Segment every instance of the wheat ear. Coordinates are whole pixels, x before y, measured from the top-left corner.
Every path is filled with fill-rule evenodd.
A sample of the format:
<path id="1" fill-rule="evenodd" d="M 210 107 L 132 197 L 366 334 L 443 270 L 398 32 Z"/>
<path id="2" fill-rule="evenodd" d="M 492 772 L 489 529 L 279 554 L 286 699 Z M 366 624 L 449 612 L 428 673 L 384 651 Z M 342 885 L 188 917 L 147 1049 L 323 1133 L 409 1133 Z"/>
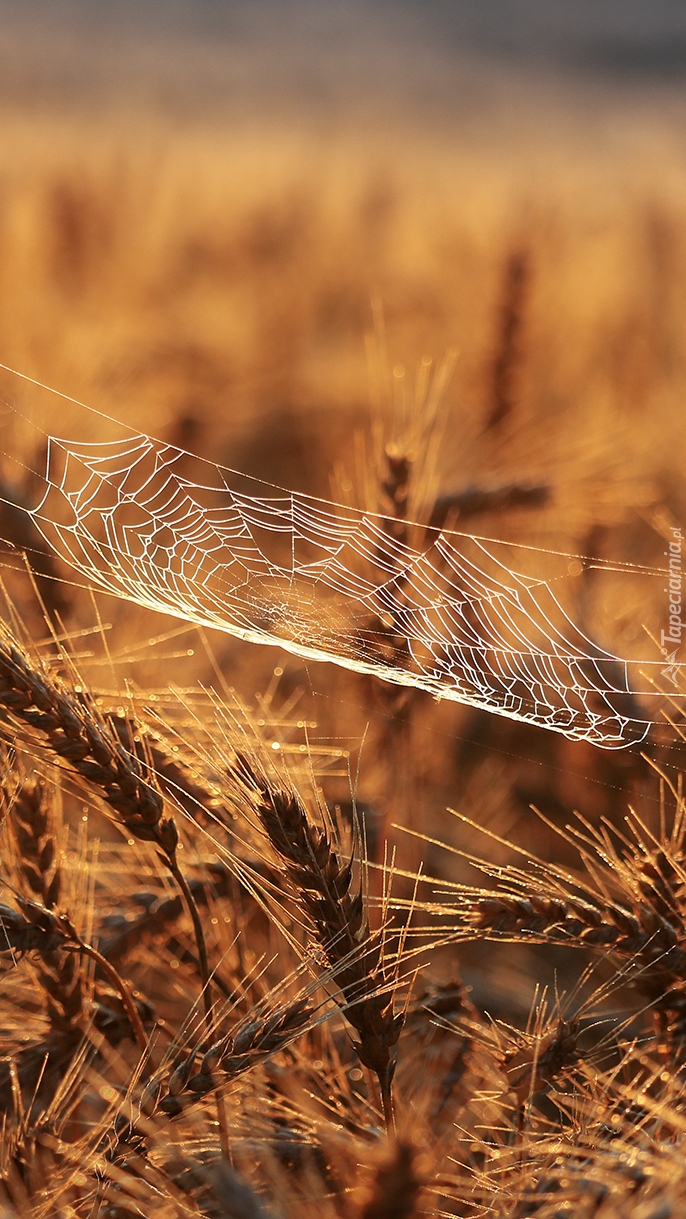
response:
<path id="1" fill-rule="evenodd" d="M 258 816 L 273 847 L 281 858 L 285 873 L 298 902 L 309 918 L 317 938 L 325 953 L 345 1002 L 342 1006 L 348 1020 L 359 1036 L 355 1049 L 360 1061 L 375 1073 L 379 1083 L 387 1126 L 393 1125 L 392 1084 L 396 1061 L 396 1046 L 405 1017 L 394 1014 L 393 991 L 384 969 L 382 939 L 371 932 L 362 891 L 353 892 L 353 860 L 343 863 L 326 829 L 312 822 L 301 799 L 295 790 L 277 786 L 251 762 L 242 756 L 238 759 L 236 772 L 255 797 Z"/>
<path id="2" fill-rule="evenodd" d="M 125 747 L 98 713 L 88 698 L 70 691 L 27 656 L 6 634 L 0 638 L 0 703 L 13 719 L 40 733 L 44 744 L 82 778 L 95 787 L 129 833 L 141 840 L 154 843 L 182 893 L 193 924 L 200 968 L 207 1026 L 212 1024 L 212 1002 L 209 979 L 209 966 L 203 928 L 197 907 L 177 860 L 178 833 L 173 818 L 164 816 L 164 800 L 154 784 L 154 776 L 147 764 Z"/>

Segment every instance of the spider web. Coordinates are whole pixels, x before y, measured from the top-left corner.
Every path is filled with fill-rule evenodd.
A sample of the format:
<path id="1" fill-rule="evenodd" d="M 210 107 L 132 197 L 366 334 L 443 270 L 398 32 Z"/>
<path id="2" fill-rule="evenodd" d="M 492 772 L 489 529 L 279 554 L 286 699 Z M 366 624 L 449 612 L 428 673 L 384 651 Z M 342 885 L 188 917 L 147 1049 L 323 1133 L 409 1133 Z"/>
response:
<path id="1" fill-rule="evenodd" d="M 653 679 L 644 672 L 666 662 L 631 663 L 602 648 L 574 622 L 569 603 L 570 556 L 530 549 L 528 573 L 511 569 L 512 546 L 450 531 L 415 527 L 412 546 L 398 540 L 395 520 L 275 488 L 199 459 L 141 433 L 119 441 L 88 445 L 51 437 L 48 441 L 44 496 L 31 514 L 37 528 L 62 559 L 85 576 L 90 585 L 142 605 L 255 642 L 277 645 L 301 657 L 321 660 L 530 723 L 613 749 L 643 740 L 653 722 L 644 709 L 645 696 L 656 697 Z"/>

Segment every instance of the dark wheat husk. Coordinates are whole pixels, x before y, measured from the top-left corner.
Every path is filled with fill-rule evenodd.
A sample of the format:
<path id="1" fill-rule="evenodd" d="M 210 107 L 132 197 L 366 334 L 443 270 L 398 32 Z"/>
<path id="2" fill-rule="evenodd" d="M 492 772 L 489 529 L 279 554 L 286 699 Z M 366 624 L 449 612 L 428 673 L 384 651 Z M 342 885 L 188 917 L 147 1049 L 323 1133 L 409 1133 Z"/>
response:
<path id="1" fill-rule="evenodd" d="M 270 1219 L 271 1213 L 255 1192 L 230 1164 L 223 1162 L 205 1165 L 196 1158 L 189 1157 L 186 1161 L 181 1160 L 179 1165 L 172 1164 L 167 1167 L 173 1182 L 208 1219 Z"/>

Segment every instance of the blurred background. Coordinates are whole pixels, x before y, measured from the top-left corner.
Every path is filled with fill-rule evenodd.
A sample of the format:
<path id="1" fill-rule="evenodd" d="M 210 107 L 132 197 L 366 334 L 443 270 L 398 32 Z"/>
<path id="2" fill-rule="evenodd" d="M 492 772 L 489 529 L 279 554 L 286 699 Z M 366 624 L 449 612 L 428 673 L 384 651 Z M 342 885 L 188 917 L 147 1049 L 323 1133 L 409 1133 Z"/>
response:
<path id="1" fill-rule="evenodd" d="M 576 102 L 589 106 L 591 89 L 624 90 L 626 96 L 679 84 L 686 60 L 686 20 L 678 0 L 658 0 L 648 8 L 638 0 L 580 0 L 572 6 L 561 0 L 373 0 L 287 0 L 279 5 L 271 0 L 184 0 L 3 0 L 3 91 L 8 98 L 50 103 L 129 98 L 183 113 L 213 109 L 219 120 L 281 114 L 284 105 L 301 107 L 311 120 L 316 107 L 322 120 L 363 115 L 369 102 L 382 107 L 392 101 L 401 113 L 448 124 L 478 110 L 494 114 L 506 96 L 511 105 L 516 81 L 532 98 L 536 84 L 577 93 Z"/>
<path id="2" fill-rule="evenodd" d="M 683 466 L 686 425 L 686 8 L 669 0 L 415 0 L 191 0 L 0 0 L 0 361 L 136 427 L 281 486 L 428 522 L 443 510 L 458 529 L 550 549 L 660 567 L 671 528 L 684 522 Z M 365 736 L 358 793 L 383 824 L 406 817 L 441 835 L 461 833 L 441 819 L 447 802 L 523 842 L 530 833 L 532 802 L 561 823 L 577 807 L 591 818 L 622 815 L 628 797 L 656 809 L 655 774 L 632 753 L 611 754 L 482 713 L 395 691 L 222 636 L 164 659 L 150 640 L 178 625 L 114 601 L 102 610 L 112 656 L 132 688 L 222 680 L 248 698 L 272 683 L 276 657 L 279 698 L 317 726 L 310 735 L 354 756 Z M 643 618 L 605 607 L 604 645 L 642 649 Z M 93 604 L 71 592 L 56 607 L 72 630 L 93 622 Z M 35 410 L 36 390 L 5 373 L 0 392 L 7 403 Z M 349 801 L 350 781 L 340 757 L 326 794 Z M 42 422 L 67 426 L 69 406 L 51 398 Z M 579 612 L 593 622 L 595 589 L 579 580 Z M 5 470 L 17 497 L 31 491 Z M 433 413 L 426 414 L 427 385 L 435 387 Z M 407 846 L 400 857 L 415 867 L 417 851 Z M 41 460 L 26 447 L 27 466 Z"/>
<path id="3" fill-rule="evenodd" d="M 313 463 L 307 445 L 329 438 L 336 454 L 359 412 L 368 413 L 370 388 L 364 345 L 376 301 L 386 324 L 390 369 L 459 350 L 446 402 L 458 431 L 450 479 L 507 457 L 470 446 L 488 405 L 507 308 L 517 313 L 509 375 L 520 426 L 557 431 L 515 455 L 532 477 L 556 462 L 555 479 L 569 482 L 569 441 L 575 445 L 575 514 L 597 518 L 588 498 L 626 498 L 623 482 L 640 477 L 628 456 L 636 442 L 635 411 L 661 411 L 676 407 L 681 316 L 686 16 L 678 3 L 425 0 L 254 3 L 102 0 L 1 0 L 0 9 L 1 198 L 0 341 L 6 360 L 122 417 L 144 415 L 151 430 L 178 422 L 186 440 L 280 482 L 283 450 L 254 432 L 258 415 L 271 439 L 286 426 L 295 481 L 326 494 L 331 457 Z M 675 419 L 650 441 L 667 482 L 676 438 Z M 578 420 L 597 433 L 584 448 Z M 602 449 L 602 488 L 593 461 Z M 631 485 L 633 501 L 652 492 Z"/>

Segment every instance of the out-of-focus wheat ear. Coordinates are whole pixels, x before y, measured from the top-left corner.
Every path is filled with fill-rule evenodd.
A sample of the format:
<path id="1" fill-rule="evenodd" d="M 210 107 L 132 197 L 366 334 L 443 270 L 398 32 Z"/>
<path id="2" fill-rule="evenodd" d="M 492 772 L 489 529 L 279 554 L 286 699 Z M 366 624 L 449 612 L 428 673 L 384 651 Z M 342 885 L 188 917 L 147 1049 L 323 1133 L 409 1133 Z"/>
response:
<path id="1" fill-rule="evenodd" d="M 205 1165 L 196 1159 L 169 1166 L 170 1176 L 176 1186 L 193 1200 L 201 1215 L 218 1217 L 223 1216 L 227 1219 L 270 1219 L 271 1212 L 266 1209 L 261 1199 L 244 1178 L 225 1160 Z"/>
<path id="2" fill-rule="evenodd" d="M 359 1212 L 359 1219 L 410 1219 L 418 1213 L 417 1206 L 421 1185 L 415 1170 L 416 1154 L 411 1144 L 401 1141 L 395 1145 L 391 1159 L 378 1169 L 372 1190 L 372 1195 Z"/>
<path id="3" fill-rule="evenodd" d="M 383 528 L 402 544 L 408 544 L 408 526 L 407 522 L 410 490 L 410 483 L 413 460 L 409 453 L 403 452 L 391 445 L 387 445 L 384 453 L 386 465 L 385 477 L 382 477 L 382 490 L 393 515 L 383 519 Z"/>
<path id="4" fill-rule="evenodd" d="M 494 349 L 490 370 L 489 400 L 487 406 L 485 425 L 486 430 L 495 429 L 511 415 L 517 400 L 517 376 L 522 357 L 524 315 L 531 276 L 531 254 L 525 246 L 511 250 L 506 259 L 502 270 L 501 297 L 497 319 Z"/>
<path id="5" fill-rule="evenodd" d="M 124 904 L 116 914 L 108 914 L 106 927 L 102 931 L 102 948 L 105 955 L 114 961 L 120 960 L 140 945 L 143 939 L 169 932 L 175 921 L 180 918 L 186 906 L 180 895 L 155 898 L 154 894 L 137 894 L 137 904 L 144 907 L 141 913 L 133 917 L 130 909 Z M 188 882 L 190 892 L 199 908 L 206 909 L 211 898 L 232 898 L 235 892 L 236 880 L 223 864 L 218 863 L 205 864 L 206 878 L 195 878 Z"/>
<path id="6" fill-rule="evenodd" d="M 172 816 L 164 816 L 164 802 L 149 764 L 125 747 L 85 694 L 71 691 L 23 651 L 5 630 L 0 637 L 0 705 L 14 721 L 27 726 L 37 734 L 45 746 L 95 789 L 114 813 L 117 821 L 134 837 L 154 844 L 182 892 L 194 927 L 208 1030 L 212 1027 L 212 1000 L 206 942 L 198 909 L 177 860 L 178 832 Z"/>
<path id="7" fill-rule="evenodd" d="M 405 1064 L 406 1080 L 427 1096 L 431 1106 L 426 1111 L 435 1131 L 437 1123 L 451 1120 L 456 1105 L 465 1102 L 476 1053 L 477 1040 L 483 1029 L 483 1021 L 460 980 L 454 978 L 446 983 L 430 985 L 414 992 L 406 1015 L 406 1029 L 413 1048 L 413 1058 Z"/>
<path id="8" fill-rule="evenodd" d="M 96 949 L 81 938 L 66 913 L 56 914 L 36 902 L 20 898 L 16 898 L 21 912 L 0 903 L 0 952 L 8 952 L 19 955 L 31 952 L 50 957 L 58 950 L 81 953 L 91 958 L 113 984 L 120 996 L 139 1047 L 144 1054 L 148 1051 L 148 1040 L 141 1019 L 128 987 L 112 964 Z"/>
<path id="9" fill-rule="evenodd" d="M 552 486 L 542 483 L 514 482 L 492 487 L 471 487 L 441 496 L 435 500 L 427 524 L 430 529 L 441 529 L 445 526 L 456 527 L 459 521 L 460 527 L 475 516 L 501 514 L 522 509 L 535 510 L 548 504 L 552 497 Z M 582 553 L 589 553 L 582 547 Z"/>

